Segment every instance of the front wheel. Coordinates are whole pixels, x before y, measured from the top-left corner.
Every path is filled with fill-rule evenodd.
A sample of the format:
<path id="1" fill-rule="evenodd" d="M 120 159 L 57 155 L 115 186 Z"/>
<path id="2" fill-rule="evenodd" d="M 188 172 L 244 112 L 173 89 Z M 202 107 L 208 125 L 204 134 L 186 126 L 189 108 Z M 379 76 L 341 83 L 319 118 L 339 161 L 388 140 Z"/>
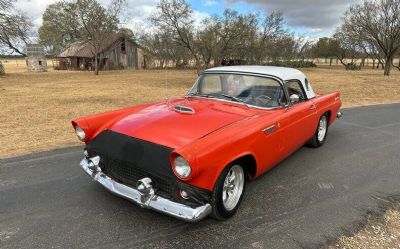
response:
<path id="1" fill-rule="evenodd" d="M 317 129 L 314 135 L 307 143 L 308 146 L 315 148 L 317 148 L 323 145 L 326 139 L 328 131 L 328 118 L 327 114 L 325 114 L 320 117 L 320 118 Z"/>
<path id="2" fill-rule="evenodd" d="M 225 220 L 229 218 L 235 214 L 239 206 L 244 194 L 246 180 L 245 177 L 245 172 L 242 166 L 236 163 L 234 163 L 225 168 L 225 170 L 221 174 L 218 179 L 214 188 L 212 195 L 212 207 L 213 211 L 212 213 L 213 217 L 219 220 Z"/>

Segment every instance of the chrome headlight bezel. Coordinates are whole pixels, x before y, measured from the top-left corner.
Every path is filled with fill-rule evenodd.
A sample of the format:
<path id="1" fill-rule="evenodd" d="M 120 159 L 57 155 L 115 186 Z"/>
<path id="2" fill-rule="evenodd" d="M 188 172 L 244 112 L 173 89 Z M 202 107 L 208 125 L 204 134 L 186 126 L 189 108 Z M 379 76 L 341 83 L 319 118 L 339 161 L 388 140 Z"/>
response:
<path id="1" fill-rule="evenodd" d="M 77 136 L 80 141 L 84 141 L 86 137 L 86 134 L 84 130 L 78 125 L 76 126 L 75 127 L 75 132 Z"/>
<path id="2" fill-rule="evenodd" d="M 189 177 L 192 172 L 192 169 L 189 163 L 186 159 L 181 156 L 176 156 L 174 159 L 173 164 L 173 168 L 174 172 L 179 178 L 186 179 Z"/>

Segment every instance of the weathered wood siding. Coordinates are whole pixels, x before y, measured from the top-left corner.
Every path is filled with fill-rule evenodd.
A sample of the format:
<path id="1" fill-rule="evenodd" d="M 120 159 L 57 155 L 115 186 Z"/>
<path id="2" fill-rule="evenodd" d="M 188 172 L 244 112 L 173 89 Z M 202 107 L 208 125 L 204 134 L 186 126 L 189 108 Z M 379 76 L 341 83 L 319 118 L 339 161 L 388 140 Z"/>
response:
<path id="1" fill-rule="evenodd" d="M 105 69 L 112 69 L 123 68 L 127 69 L 129 68 L 134 69 L 138 69 L 142 68 L 142 64 L 143 58 L 141 51 L 135 44 L 129 41 L 124 39 L 125 40 L 120 40 L 115 43 L 111 46 L 109 50 L 108 50 L 102 54 L 102 58 L 106 59 L 105 65 L 103 65 Z M 124 46 L 125 51 L 122 50 Z"/>

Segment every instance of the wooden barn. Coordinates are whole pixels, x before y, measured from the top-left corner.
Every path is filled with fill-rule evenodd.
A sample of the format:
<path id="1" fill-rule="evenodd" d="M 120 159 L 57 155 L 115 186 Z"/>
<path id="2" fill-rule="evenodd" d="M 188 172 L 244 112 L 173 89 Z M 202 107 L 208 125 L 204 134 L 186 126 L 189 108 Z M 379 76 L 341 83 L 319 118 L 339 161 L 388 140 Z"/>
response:
<path id="1" fill-rule="evenodd" d="M 147 61 L 142 49 L 133 41 L 131 39 L 127 39 L 124 34 L 119 33 L 115 33 L 105 40 L 98 56 L 99 70 L 124 69 L 139 69 L 147 67 Z M 88 42 L 76 41 L 66 48 L 59 54 L 57 56 L 53 64 L 55 70 L 94 70 L 95 65 L 94 62 L 95 58 L 93 46 Z"/>

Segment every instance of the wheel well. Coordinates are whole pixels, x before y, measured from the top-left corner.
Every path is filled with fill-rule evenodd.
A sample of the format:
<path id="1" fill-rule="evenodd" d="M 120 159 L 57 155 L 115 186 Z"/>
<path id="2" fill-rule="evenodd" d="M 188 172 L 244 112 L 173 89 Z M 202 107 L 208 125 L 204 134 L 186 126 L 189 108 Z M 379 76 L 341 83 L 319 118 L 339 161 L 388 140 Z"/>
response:
<path id="1" fill-rule="evenodd" d="M 234 161 L 240 162 L 246 172 L 248 173 L 250 178 L 251 178 L 255 177 L 257 169 L 256 161 L 253 155 L 248 154 L 237 159 Z"/>
<path id="2" fill-rule="evenodd" d="M 333 113 L 329 110 L 325 112 L 324 115 L 326 115 L 328 120 L 328 124 L 331 124 L 331 113 Z"/>

